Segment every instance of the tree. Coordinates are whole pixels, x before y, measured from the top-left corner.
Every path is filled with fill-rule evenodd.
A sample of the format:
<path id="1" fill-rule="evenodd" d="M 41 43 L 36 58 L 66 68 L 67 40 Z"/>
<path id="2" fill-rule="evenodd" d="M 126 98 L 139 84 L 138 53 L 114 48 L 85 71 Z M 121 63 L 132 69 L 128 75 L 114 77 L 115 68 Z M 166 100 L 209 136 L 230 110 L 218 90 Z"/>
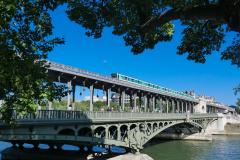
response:
<path id="1" fill-rule="evenodd" d="M 23 114 L 36 110 L 37 106 L 43 103 L 47 100 L 58 99 L 64 94 L 64 86 L 58 86 L 47 78 L 46 71 L 47 66 L 45 62 L 48 52 L 52 50 L 55 45 L 63 43 L 63 40 L 59 38 L 51 38 L 52 30 L 51 18 L 48 12 L 50 10 L 54 10 L 59 3 L 55 0 L 44 1 L 44 0 L 35 1 L 23 0 L 0 0 L 0 79 L 0 100 L 3 100 L 4 104 L 0 107 L 3 120 L 8 123 L 12 122 L 12 113 Z"/>
<path id="2" fill-rule="evenodd" d="M 226 35 L 233 30 L 236 33 L 231 46 L 227 47 L 222 53 L 222 59 L 231 60 L 232 64 L 236 65 L 240 68 L 240 38 L 239 34 L 240 30 L 240 0 L 184 0 L 180 1 L 172 0 L 102 0 L 98 1 L 86 0 L 74 0 L 69 2 L 67 11 L 69 18 L 87 29 L 86 35 L 96 38 L 100 38 L 104 27 L 113 27 L 113 34 L 122 36 L 126 44 L 132 47 L 131 51 L 135 54 L 141 53 L 146 49 L 153 49 L 157 43 L 165 41 L 171 41 L 174 33 L 174 20 L 180 20 L 181 23 L 185 28 L 182 33 L 183 37 L 181 43 L 178 47 L 178 54 L 188 54 L 188 59 L 200 63 L 204 63 L 206 60 L 206 55 L 210 54 L 214 51 L 219 51 Z"/>

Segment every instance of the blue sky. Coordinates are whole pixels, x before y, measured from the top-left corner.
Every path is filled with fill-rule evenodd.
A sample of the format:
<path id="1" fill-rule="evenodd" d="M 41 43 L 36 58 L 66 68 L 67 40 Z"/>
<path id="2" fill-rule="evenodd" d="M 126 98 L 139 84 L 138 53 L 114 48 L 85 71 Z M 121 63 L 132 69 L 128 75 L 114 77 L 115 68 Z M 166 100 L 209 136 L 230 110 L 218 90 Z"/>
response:
<path id="1" fill-rule="evenodd" d="M 126 47 L 122 38 L 111 34 L 111 29 L 105 29 L 102 38 L 98 39 L 89 38 L 85 36 L 85 30 L 80 26 L 69 20 L 64 12 L 63 7 L 59 7 L 53 14 L 54 35 L 62 37 L 66 40 L 65 44 L 60 46 L 55 47 L 54 51 L 49 54 L 49 60 L 77 67 L 83 69 L 108 75 L 114 72 L 117 72 L 138 78 L 147 81 L 151 82 L 173 89 L 181 91 L 190 90 L 194 90 L 197 94 L 213 96 L 219 101 L 229 104 L 235 104 L 237 97 L 233 92 L 233 88 L 237 86 L 240 82 L 240 69 L 230 64 L 230 62 L 220 60 L 220 54 L 216 52 L 209 56 L 208 56 L 206 64 L 197 64 L 192 61 L 188 61 L 185 56 L 180 56 L 176 54 L 176 48 L 180 42 L 181 38 L 181 27 L 177 23 L 173 40 L 170 42 L 166 42 L 159 44 L 152 50 L 148 50 L 139 55 L 133 55 L 130 51 L 130 47 Z M 227 42 L 233 37 L 229 36 L 226 40 Z"/>

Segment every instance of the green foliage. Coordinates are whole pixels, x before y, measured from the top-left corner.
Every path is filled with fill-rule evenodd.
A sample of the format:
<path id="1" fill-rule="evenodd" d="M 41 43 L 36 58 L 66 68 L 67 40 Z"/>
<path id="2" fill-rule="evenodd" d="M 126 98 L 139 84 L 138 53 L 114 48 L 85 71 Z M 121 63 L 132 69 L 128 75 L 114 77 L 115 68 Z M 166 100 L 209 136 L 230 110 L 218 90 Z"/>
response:
<path id="1" fill-rule="evenodd" d="M 90 104 L 89 100 L 84 101 L 76 102 L 75 103 L 75 110 L 78 111 L 89 111 L 89 104 Z M 52 106 L 53 109 L 60 110 L 66 110 L 67 108 L 67 100 L 63 100 L 59 101 L 53 101 Z M 101 101 L 97 101 L 93 103 L 94 111 L 101 111 L 101 109 L 105 109 L 103 110 L 106 111 L 108 110 L 107 104 L 106 106 L 106 102 Z M 118 111 L 119 106 L 118 105 L 117 103 L 112 102 L 111 101 L 110 106 L 113 110 L 114 111 Z M 47 105 L 46 103 L 43 107 L 42 105 L 42 109 L 48 109 Z M 127 105 L 126 108 L 128 108 Z"/>
<path id="2" fill-rule="evenodd" d="M 224 41 L 224 37 L 228 32 L 232 30 L 240 32 L 240 14 L 239 1 L 231 0 L 218 0 L 214 1 L 198 0 L 184 0 L 180 1 L 170 0 L 112 0 L 100 1 L 76 0 L 68 3 L 67 13 L 70 19 L 81 25 L 87 29 L 86 35 L 96 38 L 100 38 L 104 27 L 113 27 L 113 34 L 122 36 L 126 44 L 127 45 L 132 47 L 131 51 L 137 54 L 141 53 L 146 49 L 153 49 L 157 43 L 172 40 L 174 29 L 173 20 L 180 20 L 182 24 L 185 28 L 182 33 L 183 37 L 181 43 L 178 48 L 178 54 L 188 54 L 188 59 L 200 63 L 204 63 L 206 60 L 206 55 L 210 54 L 214 51 L 219 51 Z M 235 65 L 240 66 L 240 37 L 238 33 L 236 36 L 231 46 L 227 47 L 225 51 L 222 52 L 222 59 L 229 60 Z"/>
<path id="3" fill-rule="evenodd" d="M 46 99 L 59 99 L 64 93 L 64 86 L 58 86 L 49 80 L 47 80 L 46 69 L 47 67 L 44 60 L 47 56 L 47 53 L 52 50 L 56 44 L 62 44 L 63 40 L 59 38 L 51 38 L 52 30 L 51 18 L 49 14 L 48 10 L 54 10 L 59 4 L 57 0 L 44 1 L 42 0 L 37 1 L 21 0 L 0 0 L 0 79 L 0 98 L 4 103 L 1 108 L 2 118 L 5 122 L 9 123 L 12 121 L 11 116 L 13 111 L 15 110 L 17 114 L 24 114 L 35 111 L 38 104 L 46 103 Z"/>

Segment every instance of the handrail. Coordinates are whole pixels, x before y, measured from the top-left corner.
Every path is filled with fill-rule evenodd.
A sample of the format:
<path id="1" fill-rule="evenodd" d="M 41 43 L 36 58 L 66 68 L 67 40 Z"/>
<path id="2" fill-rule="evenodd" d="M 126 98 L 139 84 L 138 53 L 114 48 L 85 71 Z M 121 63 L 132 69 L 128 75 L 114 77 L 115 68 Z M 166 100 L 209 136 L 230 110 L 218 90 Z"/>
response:
<path id="1" fill-rule="evenodd" d="M 199 114 L 179 113 L 164 113 L 138 112 L 85 112 L 79 111 L 59 110 L 39 110 L 34 114 L 31 113 L 24 116 L 14 114 L 13 118 L 16 120 L 80 120 L 84 121 L 103 120 L 147 120 L 168 119 L 185 119 L 189 115 L 190 118 L 208 118 L 217 117 L 217 114 Z"/>

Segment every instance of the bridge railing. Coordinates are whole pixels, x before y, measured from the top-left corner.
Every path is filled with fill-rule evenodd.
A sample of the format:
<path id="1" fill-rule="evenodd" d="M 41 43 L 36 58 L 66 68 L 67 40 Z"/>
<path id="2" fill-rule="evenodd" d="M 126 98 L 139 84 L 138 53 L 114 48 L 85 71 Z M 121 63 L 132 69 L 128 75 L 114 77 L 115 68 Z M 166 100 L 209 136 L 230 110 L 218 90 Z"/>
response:
<path id="1" fill-rule="evenodd" d="M 199 114 L 179 113 L 161 113 L 147 112 L 149 113 L 143 112 L 144 113 L 138 112 L 86 112 L 78 111 L 58 110 L 40 110 L 33 114 L 33 113 L 22 116 L 14 114 L 14 119 L 17 120 L 80 120 L 84 121 L 105 120 L 122 120 L 120 121 L 127 120 L 125 121 L 132 120 L 146 120 L 165 119 L 177 119 L 196 118 L 200 118 L 217 117 L 217 114 Z"/>

